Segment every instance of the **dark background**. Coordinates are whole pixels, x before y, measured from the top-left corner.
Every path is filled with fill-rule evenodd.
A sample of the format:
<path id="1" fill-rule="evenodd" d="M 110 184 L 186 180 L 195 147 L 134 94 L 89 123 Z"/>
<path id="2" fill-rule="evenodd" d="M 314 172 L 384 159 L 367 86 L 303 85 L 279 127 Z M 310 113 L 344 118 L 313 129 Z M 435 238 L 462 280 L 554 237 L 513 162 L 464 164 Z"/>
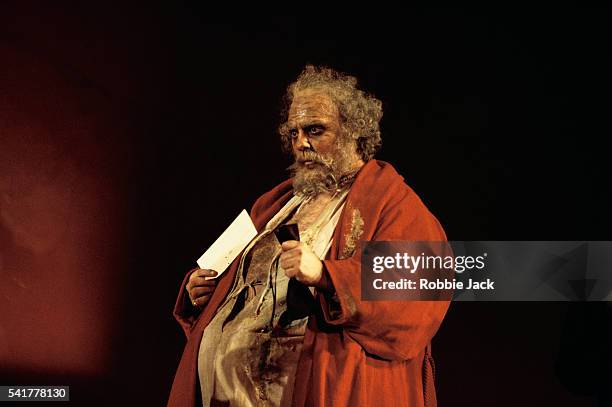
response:
<path id="1" fill-rule="evenodd" d="M 119 398 L 142 405 L 164 405 L 185 340 L 170 311 L 185 272 L 242 208 L 249 208 L 256 198 L 285 178 L 290 159 L 282 154 L 275 132 L 282 93 L 306 63 L 324 64 L 358 76 L 361 86 L 384 101 L 383 147 L 377 158 L 391 162 L 442 223 L 450 240 L 610 240 L 608 151 L 605 142 L 609 136 L 609 55 L 607 10 L 596 9 L 502 10 L 412 9 L 387 15 L 340 16 L 312 13 L 291 17 L 213 18 L 206 7 L 174 2 L 163 5 L 3 5 L 0 12 L 0 385 L 70 384 L 72 405 L 114 405 Z M 438 371 L 438 395 L 440 406 L 588 406 L 609 405 L 611 318 L 608 304 L 530 303 L 454 303 L 433 343 Z"/>

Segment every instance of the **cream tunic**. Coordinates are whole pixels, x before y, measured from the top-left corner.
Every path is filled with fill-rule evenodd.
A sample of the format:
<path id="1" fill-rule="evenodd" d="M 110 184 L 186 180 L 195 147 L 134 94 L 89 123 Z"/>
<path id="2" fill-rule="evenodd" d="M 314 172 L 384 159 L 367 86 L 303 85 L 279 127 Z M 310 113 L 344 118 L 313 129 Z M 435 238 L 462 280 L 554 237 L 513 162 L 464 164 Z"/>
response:
<path id="1" fill-rule="evenodd" d="M 308 317 L 287 307 L 287 290 L 290 280 L 279 265 L 280 245 L 273 232 L 279 226 L 286 223 L 294 223 L 307 199 L 301 196 L 294 196 L 252 241 L 243 252 L 233 288 L 228 296 L 204 331 L 199 351 L 198 370 L 203 406 L 227 405 L 234 406 L 287 406 L 291 404 L 296 369 Z M 331 245 L 331 239 L 348 191 L 346 189 L 336 193 L 306 230 L 300 232 L 300 240 L 309 246 L 320 259 L 324 258 Z"/>

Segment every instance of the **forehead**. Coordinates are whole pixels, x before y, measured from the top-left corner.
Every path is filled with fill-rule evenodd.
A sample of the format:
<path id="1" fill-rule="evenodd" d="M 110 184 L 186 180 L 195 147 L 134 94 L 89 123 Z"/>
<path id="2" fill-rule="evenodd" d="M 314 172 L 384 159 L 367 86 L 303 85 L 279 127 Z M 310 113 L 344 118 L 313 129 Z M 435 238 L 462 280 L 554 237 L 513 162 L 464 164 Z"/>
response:
<path id="1" fill-rule="evenodd" d="M 337 107 L 330 97 L 324 91 L 313 89 L 306 89 L 295 93 L 293 100 L 288 113 L 288 121 L 291 123 L 298 123 L 306 121 L 319 120 L 325 121 L 338 120 L 338 111 Z"/>

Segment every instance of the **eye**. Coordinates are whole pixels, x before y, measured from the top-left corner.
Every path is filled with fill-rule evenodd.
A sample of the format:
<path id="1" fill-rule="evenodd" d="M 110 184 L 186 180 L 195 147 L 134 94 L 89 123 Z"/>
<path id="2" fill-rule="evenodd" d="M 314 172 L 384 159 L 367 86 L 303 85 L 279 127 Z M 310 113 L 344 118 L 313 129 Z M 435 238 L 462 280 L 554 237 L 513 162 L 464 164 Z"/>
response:
<path id="1" fill-rule="evenodd" d="M 299 132 L 295 129 L 290 129 L 288 133 L 289 137 L 293 139 L 297 137 L 298 133 Z"/>
<path id="2" fill-rule="evenodd" d="M 324 129 L 320 126 L 310 126 L 308 130 L 308 134 L 312 136 L 317 136 L 323 133 Z"/>

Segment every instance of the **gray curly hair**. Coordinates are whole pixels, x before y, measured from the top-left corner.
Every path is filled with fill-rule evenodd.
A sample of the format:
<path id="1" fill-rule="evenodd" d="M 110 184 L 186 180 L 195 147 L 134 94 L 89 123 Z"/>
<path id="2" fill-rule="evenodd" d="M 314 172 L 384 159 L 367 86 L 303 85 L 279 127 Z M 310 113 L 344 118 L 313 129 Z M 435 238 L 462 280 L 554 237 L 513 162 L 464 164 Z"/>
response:
<path id="1" fill-rule="evenodd" d="M 373 96 L 357 88 L 357 78 L 326 67 L 316 67 L 312 65 L 307 65 L 295 81 L 288 86 L 283 102 L 281 113 L 281 124 L 278 129 L 284 151 L 292 152 L 292 143 L 287 124 L 288 112 L 295 94 L 302 90 L 316 88 L 323 89 L 337 106 L 341 117 L 341 124 L 344 136 L 355 141 L 357 146 L 357 151 L 365 163 L 369 161 L 379 149 L 382 143 L 379 123 L 383 115 L 382 102 Z"/>

